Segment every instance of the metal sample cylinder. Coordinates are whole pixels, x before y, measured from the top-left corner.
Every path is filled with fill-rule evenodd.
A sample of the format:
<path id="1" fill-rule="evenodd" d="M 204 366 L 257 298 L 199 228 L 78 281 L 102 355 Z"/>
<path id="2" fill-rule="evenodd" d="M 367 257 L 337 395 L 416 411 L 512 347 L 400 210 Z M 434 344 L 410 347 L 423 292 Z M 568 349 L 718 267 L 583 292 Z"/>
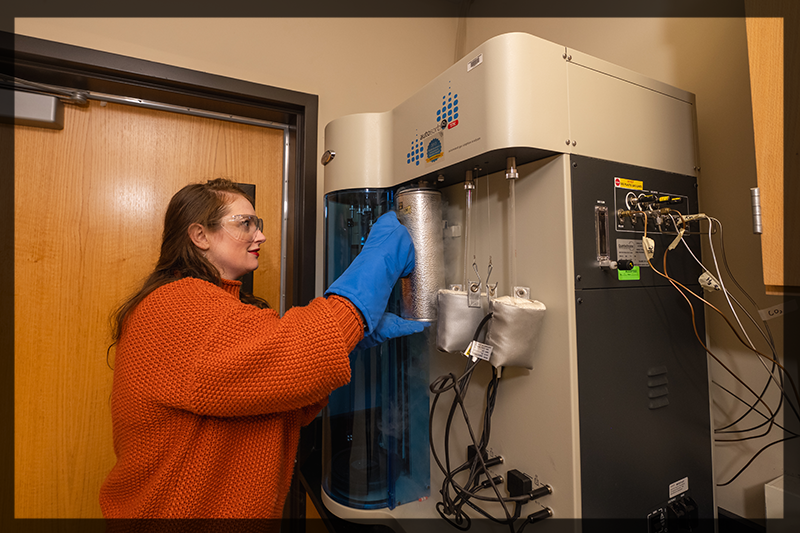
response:
<path id="1" fill-rule="evenodd" d="M 401 318 L 423 321 L 433 321 L 437 319 L 437 297 L 439 289 L 443 289 L 445 285 L 442 218 L 442 198 L 440 192 L 432 188 L 418 187 L 401 190 L 397 193 L 396 200 L 398 220 L 407 228 L 414 244 L 415 252 L 415 266 L 410 275 L 401 279 Z"/>

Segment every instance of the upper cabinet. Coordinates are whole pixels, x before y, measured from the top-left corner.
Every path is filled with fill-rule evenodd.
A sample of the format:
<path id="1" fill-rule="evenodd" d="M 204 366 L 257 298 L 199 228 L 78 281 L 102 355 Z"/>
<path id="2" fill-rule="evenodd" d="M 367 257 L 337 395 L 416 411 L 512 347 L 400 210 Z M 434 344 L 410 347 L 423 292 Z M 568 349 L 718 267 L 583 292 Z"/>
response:
<path id="1" fill-rule="evenodd" d="M 789 139 L 784 139 L 784 104 L 789 110 L 797 109 L 798 94 L 787 94 L 789 100 L 784 100 L 784 18 L 774 17 L 747 17 L 746 23 L 758 186 L 760 190 L 763 233 L 762 238 L 762 254 L 764 282 L 767 294 L 800 294 L 800 273 L 789 265 L 800 265 L 800 252 L 797 246 L 787 246 L 786 238 L 791 239 L 800 229 L 800 217 L 796 212 L 784 212 L 786 196 L 797 187 L 793 184 L 784 182 L 784 145 Z"/>

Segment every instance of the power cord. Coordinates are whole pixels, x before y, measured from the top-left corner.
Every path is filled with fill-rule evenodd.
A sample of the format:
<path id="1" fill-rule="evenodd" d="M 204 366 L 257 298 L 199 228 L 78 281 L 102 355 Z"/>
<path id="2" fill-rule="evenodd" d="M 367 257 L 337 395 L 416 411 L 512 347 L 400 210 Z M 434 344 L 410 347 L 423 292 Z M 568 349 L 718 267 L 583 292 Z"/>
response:
<path id="1" fill-rule="evenodd" d="M 552 489 L 548 486 L 517 496 L 505 497 L 501 495 L 498 486 L 504 482 L 502 476 L 493 476 L 488 469 L 502 462 L 502 458 L 488 458 L 487 452 L 491 431 L 491 419 L 495 406 L 499 381 L 498 370 L 492 366 L 492 376 L 487 386 L 482 430 L 479 440 L 475 434 L 464 402 L 473 373 L 480 360 L 469 357 L 464 370 L 458 377 L 451 373 L 442 375 L 431 383 L 430 388 L 433 398 L 429 423 L 430 445 L 433 458 L 445 477 L 440 491 L 443 500 L 436 504 L 437 511 L 441 517 L 457 529 L 465 531 L 471 527 L 471 520 L 462 507 L 466 506 L 488 519 L 499 524 L 508 526 L 511 533 L 520 533 L 526 525 L 551 516 L 553 512 L 548 508 L 528 516 L 518 530 L 513 529 L 515 522 L 520 518 L 522 506 L 529 501 L 551 493 Z M 475 453 L 466 461 L 455 468 L 451 468 L 450 449 L 450 435 L 455 412 L 460 409 L 472 443 L 470 450 Z M 444 465 L 437 452 L 433 436 L 433 418 L 440 396 L 450 390 L 455 394 L 447 416 L 444 438 Z M 489 502 L 498 503 L 503 507 L 504 518 L 495 517 L 475 502 Z M 482 319 L 473 336 L 473 341 L 478 341 L 482 331 L 492 316 L 491 312 Z M 462 485 L 455 480 L 455 475 L 468 471 L 467 481 Z M 479 493 L 492 488 L 495 496 L 485 496 Z M 514 506 L 513 514 L 508 508 L 513 502 Z M 487 477 L 481 482 L 481 476 Z"/>
<path id="2" fill-rule="evenodd" d="M 773 412 L 763 399 L 766 389 L 759 395 L 754 392 L 738 375 L 731 370 L 714 354 L 706 347 L 699 335 L 697 329 L 694 308 L 686 295 L 687 292 L 718 313 L 726 322 L 740 342 L 753 352 L 762 358 L 767 359 L 773 362 L 773 369 L 777 366 L 781 370 L 779 387 L 782 394 L 781 399 L 785 398 L 797 417 L 797 411 L 785 391 L 783 385 L 783 374 L 788 378 L 796 399 L 800 403 L 800 395 L 792 377 L 780 363 L 774 349 L 774 343 L 768 341 L 769 345 L 774 357 L 770 357 L 762 353 L 756 349 L 748 337 L 746 342 L 739 335 L 735 328 L 723 313 L 709 302 L 699 296 L 676 280 L 670 277 L 667 272 L 667 253 L 676 246 L 679 240 L 684 240 L 680 234 L 669 248 L 664 252 L 663 263 L 664 273 L 659 272 L 651 263 L 653 249 L 648 249 L 647 228 L 647 224 L 645 224 L 643 240 L 648 263 L 654 272 L 668 280 L 679 293 L 684 297 L 690 307 L 693 327 L 698 341 L 707 353 L 713 358 L 730 374 L 746 388 L 750 392 L 756 397 L 758 403 L 762 403 L 769 412 L 771 416 L 767 417 L 755 409 L 755 405 L 746 404 L 768 420 L 769 425 L 766 431 L 762 434 L 738 439 L 716 439 L 717 442 L 736 442 L 763 437 L 769 434 L 775 422 L 776 412 Z M 798 435 L 781 427 L 786 432 L 791 435 L 770 443 L 761 448 L 733 477 L 726 482 L 717 484 L 717 486 L 725 486 L 731 483 L 764 451 L 775 444 L 796 438 Z M 691 219 L 704 218 L 708 219 L 711 224 L 709 231 L 709 239 L 711 239 L 712 231 L 715 222 L 720 226 L 720 239 L 722 232 L 721 223 L 717 220 L 702 214 L 700 215 L 693 215 Z M 689 217 L 684 217 L 678 213 L 684 228 Z M 726 268 L 730 274 L 724 254 L 723 249 L 723 257 Z M 771 380 L 775 380 L 773 372 L 770 372 Z M 763 426 L 763 424 L 754 428 L 750 428 L 750 430 L 757 429 Z M 728 296 L 728 290 L 723 288 L 726 293 L 726 300 Z M 652 244 L 652 239 L 648 241 Z M 739 321 L 739 326 L 743 329 Z M 703 266 L 707 273 L 708 270 Z M 723 388 L 727 392 L 731 392 Z M 746 333 L 743 334 L 747 337 Z"/>

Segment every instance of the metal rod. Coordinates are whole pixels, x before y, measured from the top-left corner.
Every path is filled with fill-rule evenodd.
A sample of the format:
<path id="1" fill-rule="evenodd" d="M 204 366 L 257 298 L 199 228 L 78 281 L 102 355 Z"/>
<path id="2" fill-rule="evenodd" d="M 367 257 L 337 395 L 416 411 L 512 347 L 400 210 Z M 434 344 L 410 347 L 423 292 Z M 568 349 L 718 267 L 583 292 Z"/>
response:
<path id="1" fill-rule="evenodd" d="M 292 129 L 291 125 L 276 122 L 234 115 L 170 104 L 145 100 L 138 98 L 120 96 L 94 92 L 89 92 L 87 98 L 95 100 L 147 108 L 157 110 L 227 121 L 232 122 L 276 129 L 280 129 L 286 131 Z"/>

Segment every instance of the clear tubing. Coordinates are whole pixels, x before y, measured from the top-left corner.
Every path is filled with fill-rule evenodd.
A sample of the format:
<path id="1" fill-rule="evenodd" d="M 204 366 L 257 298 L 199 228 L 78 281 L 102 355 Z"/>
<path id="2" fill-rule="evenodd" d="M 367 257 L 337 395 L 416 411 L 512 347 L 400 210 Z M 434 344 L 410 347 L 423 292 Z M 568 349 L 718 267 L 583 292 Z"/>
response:
<path id="1" fill-rule="evenodd" d="M 516 296 L 513 291 L 517 284 L 517 264 L 516 241 L 515 190 L 515 186 L 518 175 L 514 157 L 507 157 L 507 165 L 506 178 L 508 183 L 509 189 L 508 224 L 508 246 L 510 262 L 509 267 L 510 294 Z"/>
<path id="2" fill-rule="evenodd" d="M 474 187 L 474 183 L 472 179 L 472 171 L 467 171 L 466 176 L 466 180 L 464 186 L 466 193 L 465 224 L 464 237 L 463 244 L 464 242 L 464 278 L 464 290 L 468 290 L 469 266 L 470 265 L 469 258 L 469 250 L 471 231 L 472 209 L 472 204 Z"/>
<path id="3" fill-rule="evenodd" d="M 509 189 L 508 229 L 510 261 L 510 276 L 511 292 L 517 285 L 517 264 L 516 241 L 516 228 L 515 205 L 515 187 L 516 179 L 508 179 Z"/>

